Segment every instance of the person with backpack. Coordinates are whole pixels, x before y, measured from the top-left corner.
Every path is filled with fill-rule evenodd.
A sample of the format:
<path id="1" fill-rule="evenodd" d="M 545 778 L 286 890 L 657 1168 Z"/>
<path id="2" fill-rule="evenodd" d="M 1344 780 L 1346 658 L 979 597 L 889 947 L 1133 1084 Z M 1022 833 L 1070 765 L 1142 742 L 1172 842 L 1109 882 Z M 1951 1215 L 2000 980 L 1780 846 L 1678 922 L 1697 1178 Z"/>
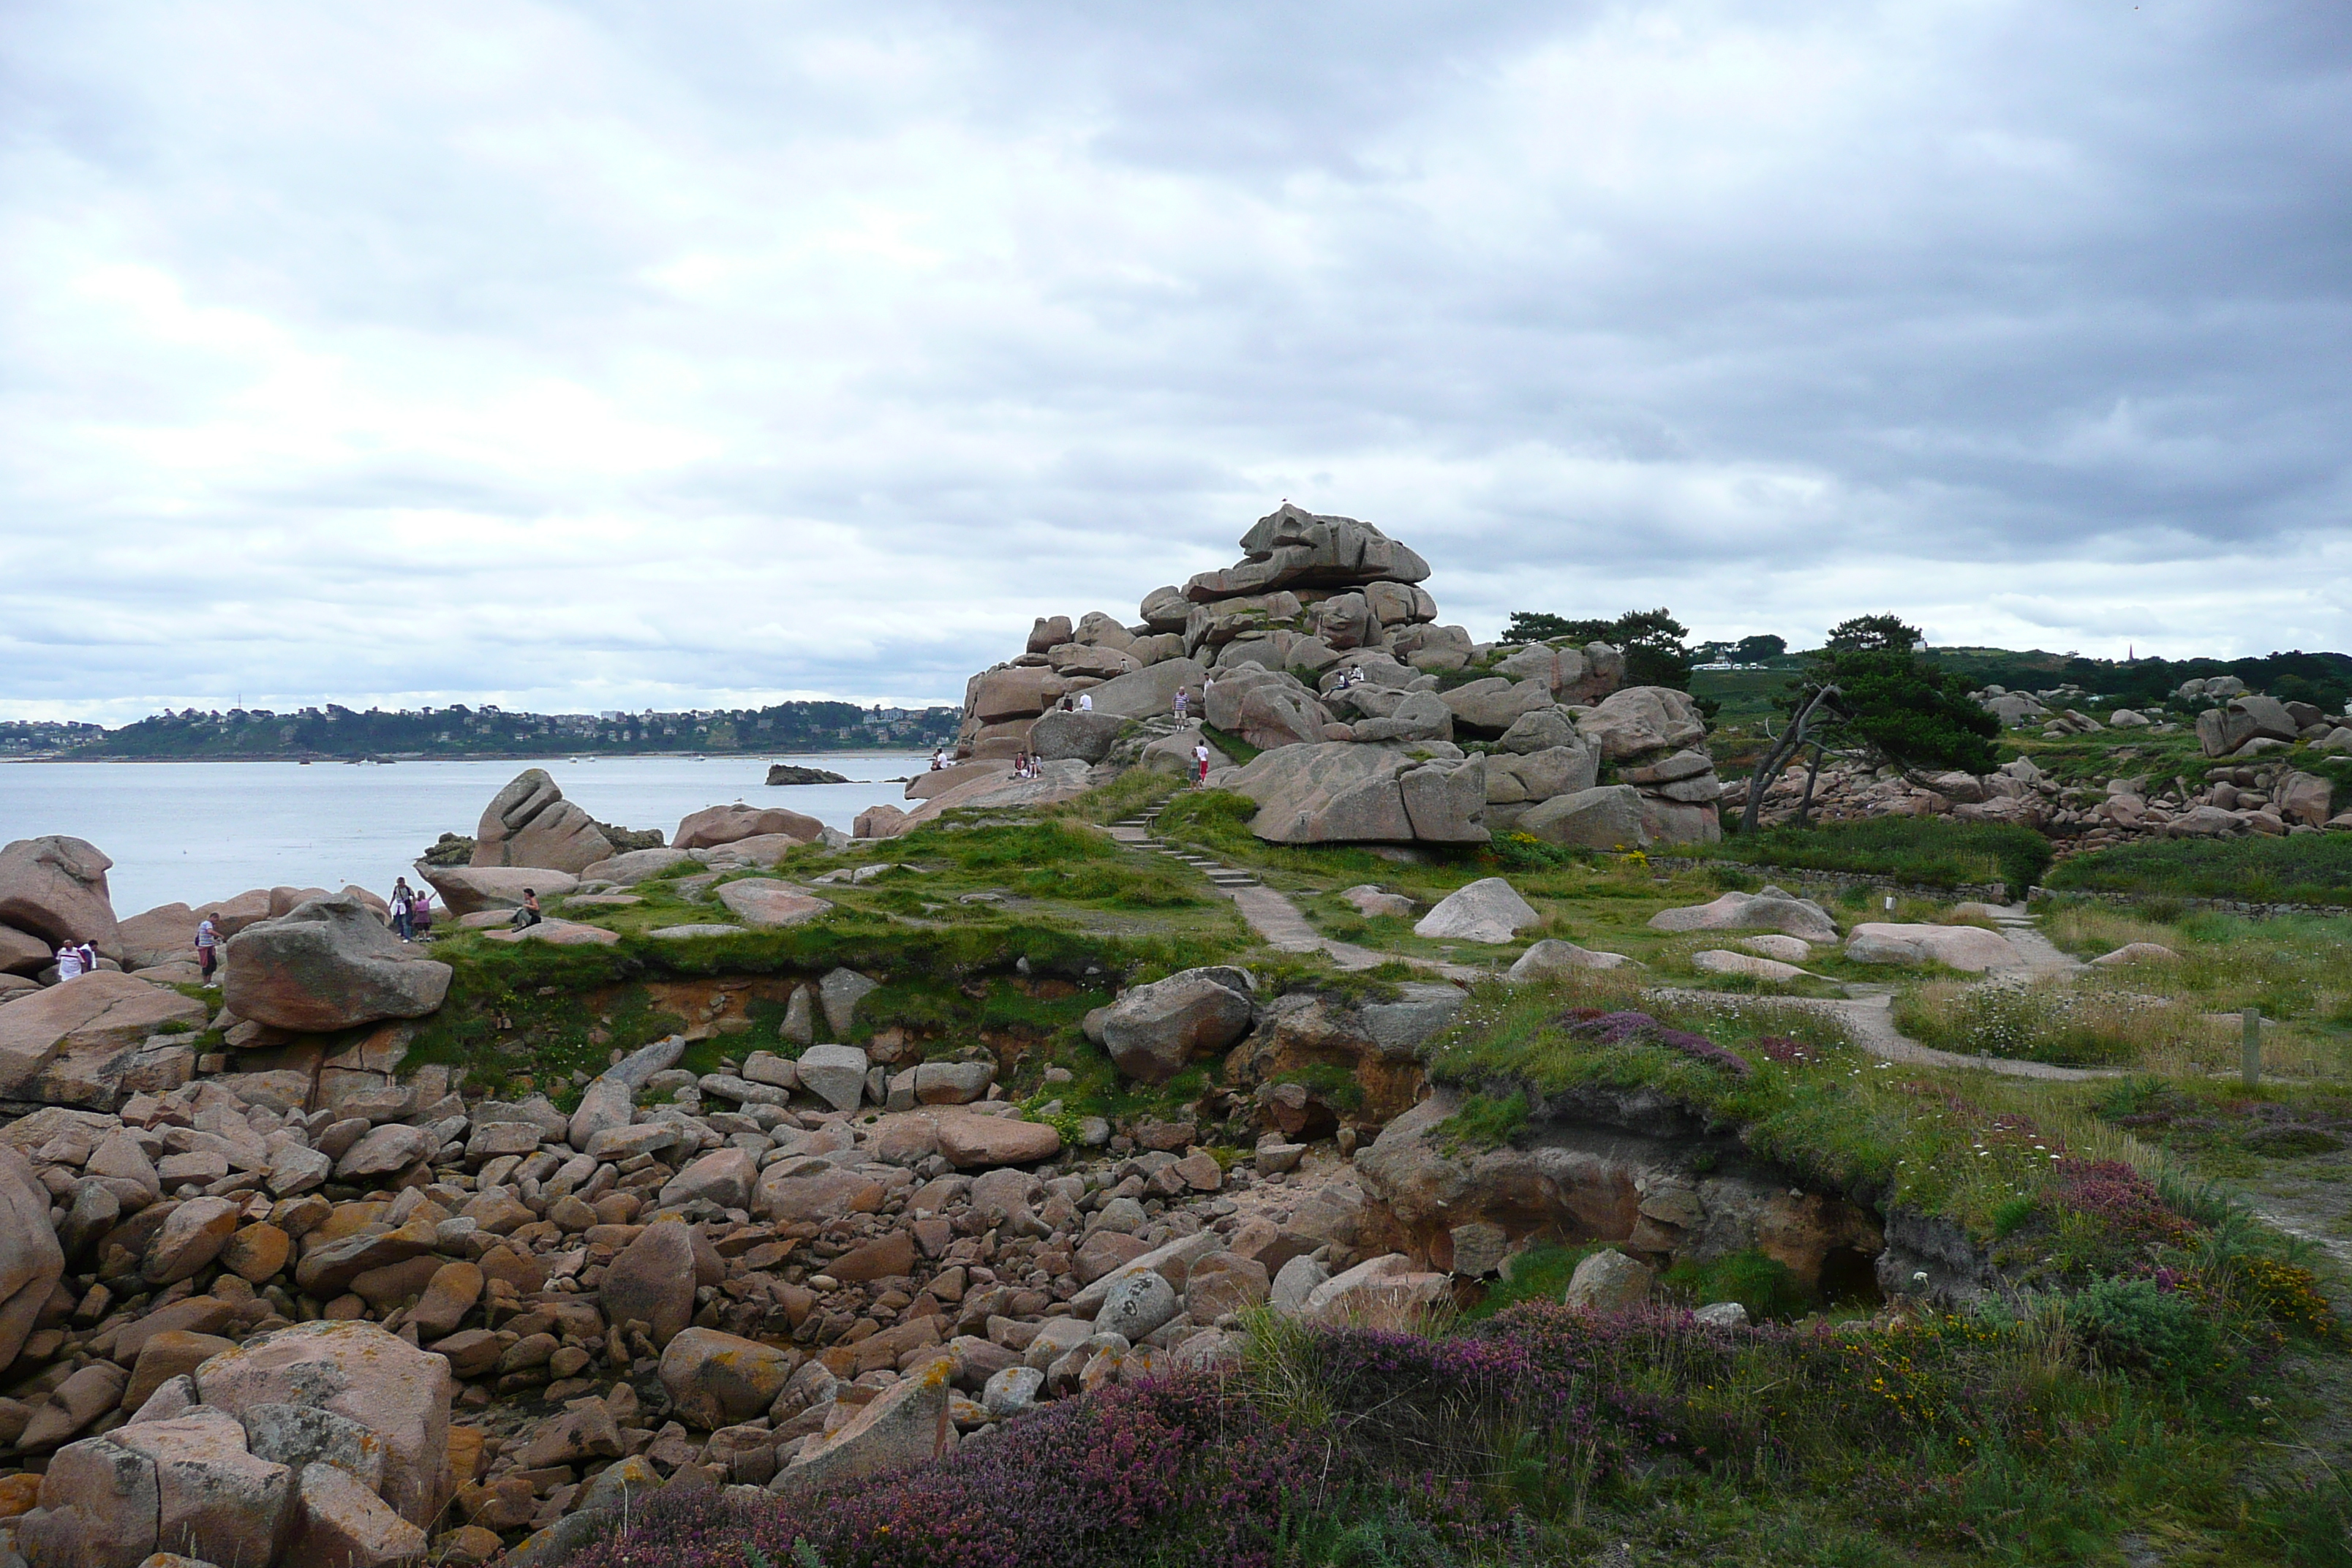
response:
<path id="1" fill-rule="evenodd" d="M 413 913 L 415 895 L 404 877 L 396 879 L 395 887 L 388 900 L 393 927 L 399 939 L 404 942 L 412 941 L 414 936 Z"/>

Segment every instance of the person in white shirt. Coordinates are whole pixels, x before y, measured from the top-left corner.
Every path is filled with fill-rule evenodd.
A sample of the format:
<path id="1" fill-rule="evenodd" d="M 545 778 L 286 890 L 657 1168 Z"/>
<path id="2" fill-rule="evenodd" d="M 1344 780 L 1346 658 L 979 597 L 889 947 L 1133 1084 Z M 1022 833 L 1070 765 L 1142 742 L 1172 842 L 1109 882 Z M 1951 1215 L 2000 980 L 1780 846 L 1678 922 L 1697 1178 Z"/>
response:
<path id="1" fill-rule="evenodd" d="M 1211 762 L 1211 750 L 1204 741 L 1196 744 L 1194 755 L 1198 769 L 1198 784 L 1204 786 Z"/>
<path id="2" fill-rule="evenodd" d="M 1079 710 L 1090 712 L 1094 710 L 1090 692 L 1080 692 L 1078 699 Z"/>
<path id="3" fill-rule="evenodd" d="M 79 977 L 84 971 L 82 955 L 79 946 L 68 941 L 60 944 L 55 956 L 60 984 Z"/>
<path id="4" fill-rule="evenodd" d="M 219 940 L 215 916 L 208 912 L 200 921 L 194 936 L 194 947 L 198 959 L 203 984 L 207 987 L 215 986 Z"/>

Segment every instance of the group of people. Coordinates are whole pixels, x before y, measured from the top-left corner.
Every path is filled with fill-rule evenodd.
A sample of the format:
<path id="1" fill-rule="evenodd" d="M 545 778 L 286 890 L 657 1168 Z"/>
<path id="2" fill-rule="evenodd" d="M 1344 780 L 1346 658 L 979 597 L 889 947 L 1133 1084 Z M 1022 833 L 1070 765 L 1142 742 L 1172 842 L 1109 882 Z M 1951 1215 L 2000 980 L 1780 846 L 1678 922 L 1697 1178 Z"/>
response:
<path id="1" fill-rule="evenodd" d="M 1093 703 L 1090 691 L 1082 691 L 1077 693 L 1062 697 L 1058 705 L 1061 711 L 1093 711 Z"/>
<path id="2" fill-rule="evenodd" d="M 387 902 L 394 930 L 403 942 L 411 942 L 430 934 L 434 917 L 432 890 L 412 889 L 404 878 L 399 878 Z"/>
<path id="3" fill-rule="evenodd" d="M 1367 679 L 1360 665 L 1354 665 L 1341 674 L 1332 689 L 1338 690 L 1346 689 L 1362 683 Z"/>
<path id="4" fill-rule="evenodd" d="M 57 949 L 55 958 L 59 982 L 68 981 L 96 971 L 100 965 L 99 955 L 91 943 L 86 941 L 76 942 L 68 939 Z"/>
<path id="5" fill-rule="evenodd" d="M 1013 777 L 1016 779 L 1034 779 L 1038 776 L 1036 759 L 1024 750 L 1016 752 L 1013 762 Z"/>

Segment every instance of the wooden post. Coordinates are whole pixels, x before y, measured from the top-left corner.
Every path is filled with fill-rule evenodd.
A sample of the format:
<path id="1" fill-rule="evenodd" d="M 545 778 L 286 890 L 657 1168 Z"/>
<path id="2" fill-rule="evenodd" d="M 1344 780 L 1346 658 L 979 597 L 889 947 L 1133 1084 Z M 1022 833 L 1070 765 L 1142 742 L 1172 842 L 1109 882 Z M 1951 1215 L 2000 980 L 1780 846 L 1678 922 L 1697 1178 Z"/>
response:
<path id="1" fill-rule="evenodd" d="M 2258 1008 L 2248 1007 L 2242 1014 L 2242 1080 L 2247 1087 L 2259 1084 L 2262 1064 L 2262 1019 Z"/>

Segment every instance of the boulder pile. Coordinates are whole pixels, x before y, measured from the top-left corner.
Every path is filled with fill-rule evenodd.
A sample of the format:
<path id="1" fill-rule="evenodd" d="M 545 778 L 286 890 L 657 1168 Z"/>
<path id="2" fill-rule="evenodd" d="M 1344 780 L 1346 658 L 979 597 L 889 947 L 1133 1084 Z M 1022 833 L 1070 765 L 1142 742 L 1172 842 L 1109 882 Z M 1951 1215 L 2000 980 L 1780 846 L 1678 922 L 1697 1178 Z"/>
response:
<path id="1" fill-rule="evenodd" d="M 860 822 L 863 836 L 888 837 L 949 809 L 1066 799 L 1133 764 L 1190 773 L 1205 725 L 1264 754 L 1234 771 L 1219 755 L 1209 780 L 1259 803 L 1252 831 L 1273 842 L 1485 843 L 1496 830 L 1523 832 L 1555 843 L 1614 849 L 1717 838 L 1716 779 L 1698 712 L 1685 694 L 1654 687 L 1622 689 L 1623 656 L 1609 645 L 1475 643 L 1463 627 L 1439 625 L 1423 559 L 1370 523 L 1283 505 L 1244 535 L 1240 563 L 1146 595 L 1132 625 L 1104 613 L 1038 618 L 1023 654 L 971 679 L 955 766 L 916 777 L 907 794 L 926 803 L 909 814 L 878 808 Z M 1026 752 L 1056 772 L 1013 782 L 1012 758 Z"/>
<path id="2" fill-rule="evenodd" d="M 1957 820 L 2013 823 L 2049 835 L 2059 855 L 2084 852 L 2147 837 L 2219 837 L 2352 830 L 2352 811 L 2336 812 L 2333 783 L 2283 758 L 2211 772 L 2202 782 L 2121 774 L 2097 785 L 2063 785 L 2022 756 L 1981 777 L 1956 772 L 1930 778 L 1931 789 L 1916 788 L 1890 768 L 1874 772 L 1853 763 L 1825 766 L 1813 784 L 1812 819 L 1836 821 L 1887 815 L 1948 815 Z M 1804 767 L 1794 763 L 1769 785 L 1759 820 L 1769 826 L 1793 821 L 1806 785 Z M 1728 807 L 1744 807 L 1752 780 L 1727 785 L 1722 797 Z"/>
<path id="3" fill-rule="evenodd" d="M 1334 1109 L 1294 1079 L 1309 1061 L 1344 1065 L 1370 1092 L 1341 1095 L 1350 1118 L 1395 1115 L 1420 1092 L 1415 1048 L 1462 1005 L 1453 986 L 1411 986 L 1402 1000 L 1348 1006 L 1305 995 L 1261 1006 L 1246 973 L 1209 968 L 1131 989 L 1088 1023 L 1132 1074 L 1152 1079 L 1203 1055 L 1232 1052 L 1260 1096 L 1226 1108 L 1265 1127 L 1255 1159 L 1227 1169 L 1193 1120 L 1108 1126 L 1026 1118 L 998 1097 L 992 1059 L 931 1061 L 885 1070 L 853 1046 L 752 1051 L 699 1077 L 678 1069 L 681 1037 L 620 1053 L 568 1114 L 542 1097 L 473 1099 L 446 1068 L 340 1087 L 319 1107 L 271 1074 L 194 1080 L 98 1110 L 53 1105 L 0 1124 L 0 1500 L 16 1499 L 0 1535 L 37 1568 L 134 1565 L 166 1549 L 217 1563 L 480 1562 L 519 1543 L 522 1563 L 578 1545 L 633 1498 L 680 1481 L 797 1494 L 933 1457 L 1042 1402 L 1230 1353 L 1237 1314 L 1264 1303 L 1310 1315 L 1403 1313 L 1447 1295 L 1448 1277 L 1360 1247 L 1363 1199 L 1339 1166 L 1302 1173 L 1297 1132 L 1328 1128 Z M 871 982 L 844 970 L 817 987 L 843 1026 Z"/>

